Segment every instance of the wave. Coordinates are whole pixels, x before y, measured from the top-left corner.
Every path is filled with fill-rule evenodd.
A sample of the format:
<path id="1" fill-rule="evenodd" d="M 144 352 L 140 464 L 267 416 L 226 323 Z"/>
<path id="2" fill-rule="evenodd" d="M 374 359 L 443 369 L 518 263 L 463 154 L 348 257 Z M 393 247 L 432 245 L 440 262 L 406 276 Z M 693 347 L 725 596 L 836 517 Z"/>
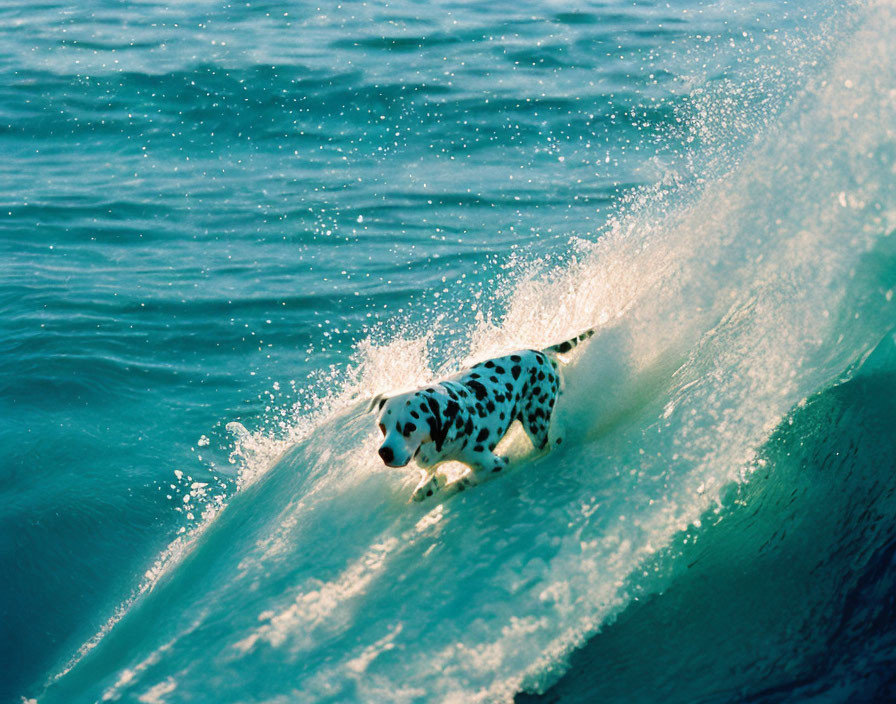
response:
<path id="1" fill-rule="evenodd" d="M 544 696 L 518 695 L 517 703 L 549 701 L 706 702 L 744 701 L 761 702 L 807 701 L 817 697 L 829 701 L 889 701 L 893 699 L 896 620 L 892 596 L 896 583 L 896 480 L 891 470 L 896 457 L 896 333 L 889 334 L 850 379 L 818 393 L 788 414 L 757 454 L 749 480 L 724 487 L 720 502 L 678 535 L 629 580 L 634 597 L 616 619 L 570 658 L 568 671 Z"/>
<path id="2" fill-rule="evenodd" d="M 892 327 L 896 214 L 892 187 L 896 152 L 888 126 L 894 124 L 894 76 L 887 45 L 896 28 L 892 6 L 877 2 L 833 45 L 830 62 L 813 73 L 803 91 L 741 150 L 742 127 L 725 95 L 696 103 L 688 124 L 697 136 L 708 122 L 714 135 L 680 179 L 635 194 L 596 240 L 581 240 L 562 264 L 513 262 L 494 305 L 475 309 L 476 326 L 466 340 L 455 329 L 450 353 L 435 345 L 443 312 L 423 335 L 365 340 L 336 392 L 276 439 L 239 431 L 238 451 L 244 460 L 240 492 L 215 506 L 161 558 L 136 596 L 41 695 L 41 702 L 148 697 L 181 691 L 195 701 L 291 699 L 305 701 L 510 701 L 519 690 L 543 691 L 564 673 L 570 654 L 600 631 L 582 653 L 590 667 L 613 633 L 643 633 L 643 624 L 626 631 L 624 622 L 681 612 L 672 595 L 689 579 L 674 552 L 685 540 L 719 541 L 710 577 L 725 580 L 734 518 L 700 532 L 720 501 L 758 508 L 776 528 L 746 526 L 749 541 L 787 528 L 775 504 L 797 481 L 792 468 L 762 483 L 794 413 L 819 391 L 836 399 L 836 383 L 862 363 Z M 374 430 L 358 399 L 373 390 L 422 382 L 465 361 L 517 347 L 539 347 L 596 324 L 601 330 L 565 370 L 567 391 L 557 415 L 572 442 L 534 461 L 518 461 L 507 476 L 444 502 L 416 506 L 406 503 L 416 476 L 377 463 Z M 654 594 L 657 611 L 644 613 L 637 604 Z M 812 496 L 803 502 L 822 513 L 825 496 Z M 646 658 L 643 646 L 629 645 L 631 657 Z M 725 152 L 725 130 L 739 145 Z"/>

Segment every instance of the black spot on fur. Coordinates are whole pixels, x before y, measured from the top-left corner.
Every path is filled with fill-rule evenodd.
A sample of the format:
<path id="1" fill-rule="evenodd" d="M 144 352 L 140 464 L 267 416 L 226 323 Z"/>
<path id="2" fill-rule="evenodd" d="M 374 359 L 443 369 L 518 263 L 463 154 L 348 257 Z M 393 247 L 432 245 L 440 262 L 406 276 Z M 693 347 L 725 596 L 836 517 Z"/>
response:
<path id="1" fill-rule="evenodd" d="M 505 384 L 505 387 L 508 392 L 512 392 L 513 389 L 513 385 L 509 382 Z"/>
<path id="2" fill-rule="evenodd" d="M 498 374 L 503 375 L 506 373 L 504 369 L 504 368 L 499 365 L 495 365 L 495 370 Z"/>
<path id="3" fill-rule="evenodd" d="M 448 427 L 442 425 L 440 412 L 437 402 L 431 397 L 427 397 L 427 401 L 431 415 L 427 420 L 430 427 L 430 433 L 437 452 L 441 451 L 443 443 L 447 433 Z"/>
<path id="4" fill-rule="evenodd" d="M 493 361 L 489 360 L 490 361 L 485 362 L 484 366 L 487 368 L 491 368 L 495 367 L 495 363 Z"/>
<path id="5" fill-rule="evenodd" d="M 518 363 L 521 361 L 521 357 L 518 355 L 511 355 L 511 357 L 510 357 L 513 362 Z"/>
<path id="6" fill-rule="evenodd" d="M 488 437 L 489 433 L 488 429 L 484 428 L 480 430 L 480 431 L 476 438 L 476 442 L 481 442 L 483 441 Z"/>
<path id="7" fill-rule="evenodd" d="M 555 347 L 554 350 L 559 353 L 563 353 L 567 352 L 571 349 L 573 345 L 568 341 L 566 341 Z"/>
<path id="8" fill-rule="evenodd" d="M 476 445 L 477 446 L 474 446 L 473 450 L 478 453 L 482 452 L 484 448 L 480 445 Z"/>
<path id="9" fill-rule="evenodd" d="M 465 434 L 469 435 L 472 433 L 473 427 L 473 423 L 472 419 L 468 418 L 465 428 Z"/>
<path id="10" fill-rule="evenodd" d="M 378 406 L 378 410 L 382 410 L 383 407 L 386 402 L 387 399 L 384 398 L 380 400 Z"/>
<path id="11" fill-rule="evenodd" d="M 419 419 L 419 414 L 415 411 L 411 411 L 410 414 L 414 419 Z"/>
<path id="12" fill-rule="evenodd" d="M 520 375 L 521 371 L 521 367 L 517 365 L 516 365 L 511 368 L 511 375 L 512 375 L 514 379 L 518 379 Z"/>
<path id="13" fill-rule="evenodd" d="M 468 381 L 467 385 L 475 394 L 478 400 L 481 400 L 487 396 L 488 396 L 488 391 L 484 385 L 477 381 Z"/>

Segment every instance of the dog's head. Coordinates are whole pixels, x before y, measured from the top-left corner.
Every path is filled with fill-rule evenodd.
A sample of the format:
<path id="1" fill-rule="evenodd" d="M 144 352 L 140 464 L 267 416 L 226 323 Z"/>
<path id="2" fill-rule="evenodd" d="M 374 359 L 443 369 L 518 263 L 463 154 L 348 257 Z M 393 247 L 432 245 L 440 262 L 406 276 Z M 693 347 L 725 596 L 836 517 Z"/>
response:
<path id="1" fill-rule="evenodd" d="M 414 391 L 390 397 L 379 395 L 370 402 L 370 410 L 377 410 L 377 425 L 385 437 L 378 452 L 386 465 L 393 467 L 404 467 L 414 458 L 424 443 L 434 442 L 436 451 L 440 451 L 448 430 L 447 419 L 443 418 L 443 413 L 438 392 L 434 389 L 430 388 L 424 390 Z"/>

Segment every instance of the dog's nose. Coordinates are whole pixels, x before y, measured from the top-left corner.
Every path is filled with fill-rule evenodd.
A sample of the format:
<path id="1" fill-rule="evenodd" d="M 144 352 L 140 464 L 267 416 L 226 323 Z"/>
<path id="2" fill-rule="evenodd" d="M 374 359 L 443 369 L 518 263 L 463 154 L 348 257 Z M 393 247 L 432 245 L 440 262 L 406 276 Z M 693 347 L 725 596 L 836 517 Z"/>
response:
<path id="1" fill-rule="evenodd" d="M 382 459 L 386 464 L 390 463 L 394 458 L 394 454 L 391 448 L 383 446 L 379 449 L 378 453 Z"/>

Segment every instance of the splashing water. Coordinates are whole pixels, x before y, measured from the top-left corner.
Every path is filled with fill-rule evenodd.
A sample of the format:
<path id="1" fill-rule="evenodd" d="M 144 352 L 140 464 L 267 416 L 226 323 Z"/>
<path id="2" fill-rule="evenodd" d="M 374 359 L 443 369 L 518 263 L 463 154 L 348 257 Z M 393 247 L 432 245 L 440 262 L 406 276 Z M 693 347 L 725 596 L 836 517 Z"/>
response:
<path id="1" fill-rule="evenodd" d="M 614 215 L 592 238 L 575 238 L 569 255 L 512 261 L 493 291 L 494 306 L 477 307 L 470 334 L 459 333 L 438 303 L 429 309 L 436 323 L 408 324 L 405 335 L 375 332 L 357 346 L 351 365 L 326 380 L 333 390 L 278 417 L 277 432 L 251 432 L 238 421 L 229 423 L 239 475 L 228 498 L 192 480 L 186 493 L 198 518 L 160 557 L 135 595 L 42 694 L 40 702 L 70 701 L 74 693 L 104 700 L 391 701 L 509 701 L 521 690 L 544 691 L 564 672 L 568 656 L 644 593 L 661 592 L 671 573 L 655 557 L 758 469 L 763 447 L 791 410 L 843 378 L 892 330 L 894 277 L 875 263 L 893 256 L 896 82 L 888 44 L 896 33 L 896 13 L 890 2 L 844 12 L 849 21 L 815 47 L 827 60 L 802 71 L 800 89 L 752 106 L 764 118 L 738 113 L 738 98 L 753 102 L 756 93 L 735 91 L 735 78 L 710 86 L 699 75 L 678 120 L 691 141 L 673 178 L 638 190 L 619 203 Z M 516 348 L 545 346 L 598 323 L 598 334 L 569 358 L 557 419 L 570 441 L 543 458 L 518 462 L 506 476 L 441 503 L 408 505 L 413 473 L 381 467 L 375 454 L 375 430 L 363 402 L 375 391 L 421 384 L 466 362 Z M 461 338 L 440 348 L 445 335 Z"/>

